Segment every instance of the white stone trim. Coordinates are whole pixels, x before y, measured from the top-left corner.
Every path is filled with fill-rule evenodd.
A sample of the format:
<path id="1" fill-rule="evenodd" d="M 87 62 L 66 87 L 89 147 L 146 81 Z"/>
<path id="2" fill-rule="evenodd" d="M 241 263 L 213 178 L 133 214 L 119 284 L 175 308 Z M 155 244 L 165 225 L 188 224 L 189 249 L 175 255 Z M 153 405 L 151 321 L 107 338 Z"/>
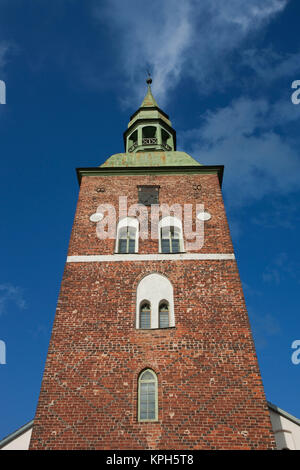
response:
<path id="1" fill-rule="evenodd" d="M 236 256 L 232 253 L 186 253 L 168 254 L 156 253 L 154 254 L 125 254 L 103 255 L 90 255 L 68 256 L 67 261 L 68 263 L 81 262 L 103 262 L 138 261 L 162 261 L 166 260 L 170 261 L 187 260 L 234 260 Z"/>

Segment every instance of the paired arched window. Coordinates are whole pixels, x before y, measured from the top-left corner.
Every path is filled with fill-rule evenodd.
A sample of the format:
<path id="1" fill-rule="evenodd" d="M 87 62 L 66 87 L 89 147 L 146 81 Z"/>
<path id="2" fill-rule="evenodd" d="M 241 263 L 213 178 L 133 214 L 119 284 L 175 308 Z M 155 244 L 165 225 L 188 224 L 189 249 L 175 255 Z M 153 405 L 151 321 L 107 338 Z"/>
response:
<path id="1" fill-rule="evenodd" d="M 161 219 L 158 224 L 159 238 L 159 249 L 160 253 L 179 253 L 184 252 L 184 246 L 181 220 L 175 217 L 168 216 Z M 137 218 L 133 217 L 125 217 L 119 221 L 117 228 L 116 247 L 115 252 L 124 254 L 129 253 L 138 253 L 139 229 L 139 223 Z"/>
<path id="2" fill-rule="evenodd" d="M 179 253 L 184 251 L 184 247 L 182 231 L 182 224 L 179 218 L 173 217 L 168 216 L 161 219 L 159 223 L 159 249 L 161 253 Z"/>
<path id="3" fill-rule="evenodd" d="M 173 287 L 170 281 L 163 275 L 156 273 L 145 276 L 138 285 L 137 290 L 136 317 L 136 328 L 140 329 L 167 328 L 175 326 L 173 294 Z"/>
<path id="4" fill-rule="evenodd" d="M 156 421 L 158 418 L 158 383 L 156 374 L 150 369 L 145 369 L 140 375 L 138 381 L 138 421 Z"/>
<path id="5" fill-rule="evenodd" d="M 139 225 L 137 219 L 133 217 L 127 217 L 120 220 L 118 224 L 117 231 L 116 248 L 116 252 L 125 254 L 126 253 L 134 253 L 138 252 L 138 231 Z"/>
<path id="6" fill-rule="evenodd" d="M 141 303 L 139 315 L 139 329 L 151 329 L 151 305 L 147 300 Z M 169 303 L 164 300 L 159 303 L 158 322 L 158 328 L 168 328 L 170 325 L 169 310 Z"/>

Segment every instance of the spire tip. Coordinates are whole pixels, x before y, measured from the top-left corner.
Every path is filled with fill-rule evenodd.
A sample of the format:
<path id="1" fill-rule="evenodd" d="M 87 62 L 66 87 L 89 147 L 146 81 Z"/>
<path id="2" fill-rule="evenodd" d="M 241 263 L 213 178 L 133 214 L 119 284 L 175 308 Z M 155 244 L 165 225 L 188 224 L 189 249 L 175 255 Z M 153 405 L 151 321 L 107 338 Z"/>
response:
<path id="1" fill-rule="evenodd" d="M 152 79 L 149 71 L 147 71 L 148 75 L 147 79 L 146 80 L 147 85 L 148 83 L 148 86 L 151 85 L 152 81 Z"/>

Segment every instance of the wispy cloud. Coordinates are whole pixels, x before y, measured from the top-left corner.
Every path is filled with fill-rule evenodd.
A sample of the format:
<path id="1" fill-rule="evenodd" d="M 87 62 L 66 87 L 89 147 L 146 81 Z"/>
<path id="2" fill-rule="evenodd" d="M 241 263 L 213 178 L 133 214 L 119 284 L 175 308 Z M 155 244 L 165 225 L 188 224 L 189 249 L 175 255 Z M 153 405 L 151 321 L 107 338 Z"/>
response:
<path id="1" fill-rule="evenodd" d="M 9 303 L 11 302 L 16 305 L 19 309 L 23 310 L 26 306 L 26 302 L 23 296 L 23 289 L 17 286 L 15 286 L 9 283 L 5 283 L 0 285 L 0 315 L 6 312 L 9 307 Z"/>
<path id="2" fill-rule="evenodd" d="M 198 87 L 199 93 L 209 93 L 233 84 L 238 89 L 238 78 L 244 79 L 245 67 L 252 72 L 256 80 L 265 81 L 267 75 L 272 81 L 296 73 L 300 54 L 285 54 L 276 52 L 271 46 L 258 51 L 256 39 L 273 18 L 283 12 L 289 0 L 233 0 L 227 3 L 222 0 L 186 0 L 182 2 L 171 0 L 144 2 L 133 0 L 122 2 L 115 0 L 100 2 L 95 0 L 93 13 L 102 28 L 109 28 L 119 46 L 116 57 L 121 72 L 127 79 L 129 89 L 123 105 L 136 104 L 145 91 L 143 78 L 148 66 L 153 74 L 153 90 L 159 104 L 163 105 L 167 95 L 171 97 L 170 88 L 175 88 L 183 77 L 191 78 Z M 179 141 L 184 149 L 190 152 L 204 164 L 226 164 L 224 187 L 232 205 L 239 206 L 258 200 L 271 193 L 286 193 L 299 189 L 299 173 L 300 167 L 297 144 L 285 139 L 282 133 L 278 133 L 277 128 L 300 119 L 300 108 L 291 104 L 288 90 L 285 97 L 272 104 L 265 98 L 252 99 L 244 97 L 237 99 L 224 108 L 207 112 L 198 128 L 181 135 Z M 243 94 L 242 84 L 239 90 Z M 255 87 L 255 96 L 259 89 Z M 252 45 L 249 49 L 249 38 Z"/>
<path id="3" fill-rule="evenodd" d="M 229 105 L 212 112 L 208 111 L 204 116 L 202 124 L 199 128 L 182 133 L 181 142 L 200 162 L 208 164 L 225 164 L 226 172 L 224 180 L 224 188 L 231 205 L 238 207 L 261 199 L 265 196 L 271 194 L 286 194 L 300 189 L 299 173 L 300 169 L 300 162 L 298 148 L 291 140 L 287 140 L 275 130 L 275 126 L 282 126 L 294 121 L 300 120 L 300 107 L 292 105 L 290 101 L 279 100 L 271 105 L 265 100 L 245 98 L 240 98 Z"/>
<path id="4" fill-rule="evenodd" d="M 276 336 L 280 333 L 281 329 L 278 320 L 271 314 L 265 314 L 259 315 L 250 311 L 249 312 L 249 316 L 255 340 L 255 344 L 258 349 L 264 349 L 268 344 L 268 340 L 272 337 Z"/>
<path id="5" fill-rule="evenodd" d="M 243 52 L 241 59 L 242 64 L 252 70 L 257 79 L 261 79 L 261 83 L 265 82 L 269 86 L 274 81 L 286 77 L 293 76 L 294 74 L 298 75 L 299 71 L 300 53 L 280 53 L 276 51 L 271 47 L 259 50 L 255 49 L 248 49 Z"/>
<path id="6" fill-rule="evenodd" d="M 281 280 L 281 272 L 278 268 L 272 267 L 267 267 L 263 273 L 262 275 L 263 281 L 269 283 L 273 283 L 277 285 L 279 285 Z"/>
<path id="7" fill-rule="evenodd" d="M 11 51 L 13 47 L 11 43 L 7 41 L 2 40 L 1 42 L 0 40 L 0 70 L 2 74 L 4 69 L 4 68 L 7 63 L 8 57 L 9 52 Z"/>
<path id="8" fill-rule="evenodd" d="M 284 278 L 288 277 L 298 281 L 299 279 L 299 265 L 293 259 L 291 260 L 286 252 L 282 252 L 275 256 L 271 264 L 267 266 L 262 274 L 262 278 L 265 283 L 267 283 L 279 285 Z"/>
<path id="9" fill-rule="evenodd" d="M 48 338 L 49 335 L 51 331 L 51 329 L 50 325 L 40 324 L 39 324 L 34 328 L 36 329 L 30 329 L 30 333 L 34 339 L 35 339 L 42 338 L 40 339 Z"/>
<path id="10" fill-rule="evenodd" d="M 279 227 L 287 229 L 293 229 L 298 222 L 299 224 L 300 218 L 298 204 L 296 204 L 292 197 L 288 197 L 287 201 L 272 201 L 271 206 L 268 210 L 264 210 L 259 212 L 250 219 L 252 223 L 259 226 L 264 229 L 273 229 Z"/>
<path id="11" fill-rule="evenodd" d="M 262 295 L 262 292 L 259 290 L 255 288 L 247 283 L 243 281 L 242 283 L 243 285 L 243 289 L 245 296 L 253 296 L 257 297 Z"/>
<path id="12" fill-rule="evenodd" d="M 124 2 L 117 0 L 110 0 L 105 2 L 95 1 L 94 14 L 103 27 L 110 27 L 120 46 L 119 50 L 122 73 L 126 75 L 131 85 L 141 81 L 147 67 L 151 69 L 154 78 L 153 89 L 161 104 L 166 99 L 166 92 L 177 85 L 183 74 L 192 77 L 199 84 L 202 91 L 212 89 L 217 85 L 233 79 L 230 67 L 230 61 L 225 60 L 239 48 L 249 36 L 256 33 L 287 6 L 288 0 L 235 0 L 228 2 L 221 0 L 187 0 L 180 2 L 173 0 L 142 2 L 135 0 Z M 142 89 L 133 88 L 140 94 Z"/>

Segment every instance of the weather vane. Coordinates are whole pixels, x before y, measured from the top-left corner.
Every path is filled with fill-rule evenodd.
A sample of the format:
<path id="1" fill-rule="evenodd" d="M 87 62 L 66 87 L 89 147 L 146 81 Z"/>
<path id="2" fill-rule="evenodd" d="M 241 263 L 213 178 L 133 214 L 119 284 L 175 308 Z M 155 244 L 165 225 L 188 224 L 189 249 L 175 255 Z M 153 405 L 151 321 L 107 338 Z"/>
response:
<path id="1" fill-rule="evenodd" d="M 152 82 L 151 74 L 150 73 L 148 69 L 147 68 L 147 72 L 148 76 L 146 82 L 149 86 Z"/>

